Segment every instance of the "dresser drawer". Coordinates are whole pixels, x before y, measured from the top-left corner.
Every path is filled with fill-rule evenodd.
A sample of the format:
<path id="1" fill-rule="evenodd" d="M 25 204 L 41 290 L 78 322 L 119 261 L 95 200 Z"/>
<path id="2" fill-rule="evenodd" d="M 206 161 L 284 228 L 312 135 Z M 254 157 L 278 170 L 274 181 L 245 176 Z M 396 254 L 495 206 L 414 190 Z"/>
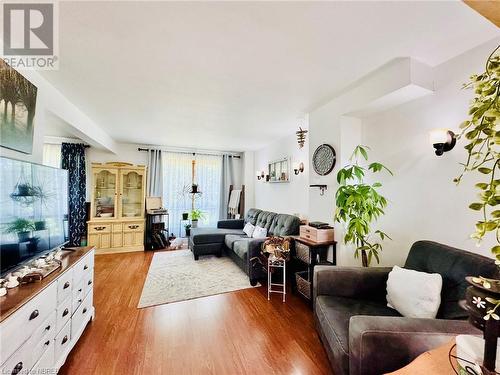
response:
<path id="1" fill-rule="evenodd" d="M 80 332 L 86 324 L 90 318 L 92 312 L 93 298 L 93 293 L 89 293 L 74 314 L 71 320 L 71 336 L 72 340 L 77 339 Z"/>
<path id="2" fill-rule="evenodd" d="M 23 307 L 10 317 L 5 320 L 0 326 L 0 341 L 2 345 L 0 345 L 0 357 L 2 360 L 11 356 L 34 332 L 39 325 L 56 309 L 57 293 L 57 282 L 53 282 L 30 301 L 26 303 Z M 8 345 L 3 344 L 8 342 Z"/>
<path id="3" fill-rule="evenodd" d="M 37 340 L 33 337 L 29 340 L 32 351 L 33 351 L 32 358 L 33 362 L 38 362 L 46 350 L 51 346 L 53 347 L 53 342 L 55 338 L 55 330 L 49 330 L 47 334 Z M 52 349 L 52 364 L 53 362 L 53 351 Z"/>
<path id="4" fill-rule="evenodd" d="M 72 308 L 72 295 L 69 295 L 66 300 L 58 306 L 57 310 L 56 327 L 57 327 L 56 332 L 59 332 L 70 319 L 73 311 Z"/>
<path id="5" fill-rule="evenodd" d="M 89 274 L 93 272 L 94 262 L 94 252 L 92 249 L 92 251 L 88 253 L 85 257 L 76 264 L 73 269 L 73 281 L 74 285 L 81 281 L 81 280 L 84 276 Z"/>
<path id="6" fill-rule="evenodd" d="M 314 242 L 328 242 L 334 240 L 334 229 L 319 229 L 306 225 L 302 225 L 304 226 L 300 226 L 300 237 L 307 239 Z"/>
<path id="7" fill-rule="evenodd" d="M 57 284 L 58 282 L 57 302 L 60 303 L 66 299 L 69 295 L 71 295 L 73 280 L 73 269 L 71 269 L 66 272 L 58 279 Z"/>
<path id="8" fill-rule="evenodd" d="M 88 224 L 88 233 L 107 233 L 111 232 L 111 229 L 112 225 L 110 224 L 94 223 L 96 224 Z"/>
<path id="9" fill-rule="evenodd" d="M 142 222 L 124 222 L 123 225 L 123 230 L 124 232 L 133 231 L 143 231 L 144 229 L 144 223 Z"/>
<path id="10" fill-rule="evenodd" d="M 75 284 L 75 287 L 73 291 L 72 298 L 72 312 L 75 312 L 76 310 L 80 305 L 83 301 L 84 297 L 84 279 L 82 279 L 77 283 L 79 284 Z"/>
<path id="11" fill-rule="evenodd" d="M 31 349 L 29 340 L 28 340 L 5 361 L 1 366 L 1 374 L 10 374 L 14 373 L 25 374 L 32 368 L 34 363 Z"/>
<path id="12" fill-rule="evenodd" d="M 32 345 L 42 341 L 46 341 L 46 339 L 51 337 L 53 339 L 57 330 L 56 319 L 57 321 L 56 314 L 56 310 L 54 310 L 49 316 L 42 324 L 37 327 L 30 339 Z M 38 360 L 34 357 L 34 361 Z"/>
<path id="13" fill-rule="evenodd" d="M 54 363 L 55 344 L 53 340 L 51 340 L 50 344 L 46 347 L 40 358 L 36 363 L 30 372 L 30 374 L 54 374 L 54 367 L 55 361 Z"/>
<path id="14" fill-rule="evenodd" d="M 65 355 L 69 347 L 71 340 L 71 322 L 68 321 L 58 334 L 55 339 L 55 363 L 59 363 L 59 362 L 63 355 Z"/>

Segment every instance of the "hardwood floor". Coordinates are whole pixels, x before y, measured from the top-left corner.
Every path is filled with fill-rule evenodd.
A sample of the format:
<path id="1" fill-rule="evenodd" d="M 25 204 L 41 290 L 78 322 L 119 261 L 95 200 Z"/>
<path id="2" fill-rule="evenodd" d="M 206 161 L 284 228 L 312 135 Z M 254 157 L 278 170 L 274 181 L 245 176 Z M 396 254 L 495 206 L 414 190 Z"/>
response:
<path id="1" fill-rule="evenodd" d="M 315 331 L 311 310 L 298 297 L 288 294 L 286 303 L 282 303 L 278 295 L 268 302 L 266 287 L 256 288 L 176 303 L 141 309 L 136 309 L 153 252 L 138 253 L 99 255 L 95 260 L 94 302 L 96 315 L 61 369 L 60 374 L 232 374 L 332 374 L 325 352 Z"/>

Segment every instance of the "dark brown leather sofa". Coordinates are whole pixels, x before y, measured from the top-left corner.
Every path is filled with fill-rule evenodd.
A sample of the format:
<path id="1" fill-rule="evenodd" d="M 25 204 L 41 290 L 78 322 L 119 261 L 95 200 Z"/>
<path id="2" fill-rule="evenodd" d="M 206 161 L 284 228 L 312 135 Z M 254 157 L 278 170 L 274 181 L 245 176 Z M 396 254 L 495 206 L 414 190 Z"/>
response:
<path id="1" fill-rule="evenodd" d="M 467 313 L 459 307 L 458 301 L 464 298 L 467 285 L 465 277 L 469 275 L 480 275 L 486 277 L 497 277 L 497 268 L 492 259 L 430 241 L 418 241 L 412 246 L 404 268 L 443 275 L 443 286 L 441 296 L 441 304 L 437 319 L 422 319 L 402 317 L 397 311 L 386 306 L 386 284 L 390 268 L 368 268 L 317 266 L 314 270 L 314 312 L 317 329 L 331 363 L 334 375 L 349 374 L 353 375 L 368 374 L 381 374 L 397 370 L 409 363 L 421 353 L 445 343 L 458 334 L 481 334 L 467 322 Z"/>

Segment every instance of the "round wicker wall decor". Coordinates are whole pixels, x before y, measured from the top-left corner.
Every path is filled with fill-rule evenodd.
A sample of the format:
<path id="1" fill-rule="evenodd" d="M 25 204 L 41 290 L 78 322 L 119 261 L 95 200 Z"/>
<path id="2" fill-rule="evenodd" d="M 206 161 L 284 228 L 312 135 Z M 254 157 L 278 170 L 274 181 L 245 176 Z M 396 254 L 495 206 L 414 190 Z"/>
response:
<path id="1" fill-rule="evenodd" d="M 335 165 L 336 161 L 336 153 L 333 147 L 327 144 L 322 144 L 316 149 L 313 155 L 312 161 L 313 167 L 316 173 L 322 176 L 329 174 L 333 169 Z"/>

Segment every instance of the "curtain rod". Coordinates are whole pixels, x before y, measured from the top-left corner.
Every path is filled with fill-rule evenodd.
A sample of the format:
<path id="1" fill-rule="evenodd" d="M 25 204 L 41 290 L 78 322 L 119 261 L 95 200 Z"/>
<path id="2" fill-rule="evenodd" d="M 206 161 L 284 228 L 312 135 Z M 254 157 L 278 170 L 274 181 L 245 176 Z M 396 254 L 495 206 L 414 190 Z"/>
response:
<path id="1" fill-rule="evenodd" d="M 183 151 L 174 151 L 159 149 L 151 148 L 143 148 L 139 147 L 138 150 L 142 152 L 147 151 L 145 152 L 152 150 L 159 150 L 167 152 L 177 153 L 193 155 L 199 154 L 197 155 L 208 155 L 212 156 L 217 155 L 222 155 L 226 154 L 230 157 L 237 158 L 241 158 L 241 156 L 228 153 L 219 152 L 219 153 L 214 152 L 214 153 L 193 152 Z"/>

